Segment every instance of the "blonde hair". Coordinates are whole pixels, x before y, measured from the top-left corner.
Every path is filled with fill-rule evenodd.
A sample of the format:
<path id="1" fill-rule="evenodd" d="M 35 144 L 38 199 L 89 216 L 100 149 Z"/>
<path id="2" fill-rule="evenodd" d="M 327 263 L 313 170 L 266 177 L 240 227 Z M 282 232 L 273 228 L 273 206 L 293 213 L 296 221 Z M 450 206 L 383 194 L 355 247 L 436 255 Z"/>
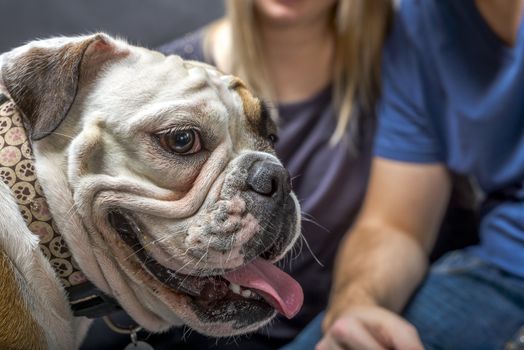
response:
<path id="1" fill-rule="evenodd" d="M 373 113 L 375 103 L 380 92 L 380 75 L 381 51 L 392 15 L 393 5 L 391 0 L 339 0 L 333 15 L 333 27 L 335 38 L 335 48 L 333 78 L 333 88 L 334 104 L 338 117 L 337 125 L 331 139 L 332 142 L 338 142 L 343 138 L 351 122 L 358 123 L 357 118 L 353 118 L 356 103 L 366 112 Z M 252 89 L 263 97 L 271 100 L 274 95 L 272 89 L 264 57 L 261 41 L 261 37 L 257 27 L 253 0 L 227 0 L 227 17 L 231 23 L 232 41 L 231 45 L 230 66 L 227 70 L 243 79 L 248 85 Z"/>

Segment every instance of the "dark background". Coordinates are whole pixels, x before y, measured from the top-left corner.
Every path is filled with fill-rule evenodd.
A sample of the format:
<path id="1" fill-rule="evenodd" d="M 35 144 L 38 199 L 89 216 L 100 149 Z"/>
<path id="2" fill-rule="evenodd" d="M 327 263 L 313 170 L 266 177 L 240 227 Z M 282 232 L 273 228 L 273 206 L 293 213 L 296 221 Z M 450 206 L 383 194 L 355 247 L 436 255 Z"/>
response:
<path id="1" fill-rule="evenodd" d="M 60 35 L 70 35 L 85 34 L 102 31 L 128 39 L 130 43 L 153 48 L 204 25 L 224 14 L 223 0 L 0 0 L 0 53 L 34 39 Z"/>

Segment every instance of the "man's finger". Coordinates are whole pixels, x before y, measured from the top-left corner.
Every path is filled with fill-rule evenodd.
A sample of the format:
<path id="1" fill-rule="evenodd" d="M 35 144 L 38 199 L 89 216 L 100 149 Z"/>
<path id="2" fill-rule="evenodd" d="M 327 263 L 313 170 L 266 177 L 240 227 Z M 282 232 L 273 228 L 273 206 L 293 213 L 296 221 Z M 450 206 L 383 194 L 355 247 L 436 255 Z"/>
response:
<path id="1" fill-rule="evenodd" d="M 343 349 L 368 350 L 386 350 L 386 348 L 376 339 L 373 336 L 365 326 L 358 319 L 350 316 L 339 318 L 328 331 L 326 336 L 334 340 L 332 341 Z"/>
<path id="2" fill-rule="evenodd" d="M 391 348 L 401 350 L 407 349 L 412 350 L 425 350 L 415 327 L 399 316 L 391 313 L 385 313 L 379 318 L 381 322 L 377 322 L 375 318 L 368 318 L 364 316 L 363 324 L 368 331 L 373 334 L 375 339 L 377 339 L 387 348 Z"/>
<path id="3" fill-rule="evenodd" d="M 392 340 L 393 345 L 395 349 L 418 350 L 424 350 L 424 347 L 417 332 L 416 328 L 407 322 L 405 322 L 404 327 L 397 327 L 388 329 L 390 333 L 395 335 Z M 390 325 L 387 326 L 390 327 Z"/>
<path id="4" fill-rule="evenodd" d="M 344 348 L 339 345 L 331 336 L 327 335 L 322 338 L 320 342 L 316 344 L 315 350 L 347 350 L 350 348 Z"/>

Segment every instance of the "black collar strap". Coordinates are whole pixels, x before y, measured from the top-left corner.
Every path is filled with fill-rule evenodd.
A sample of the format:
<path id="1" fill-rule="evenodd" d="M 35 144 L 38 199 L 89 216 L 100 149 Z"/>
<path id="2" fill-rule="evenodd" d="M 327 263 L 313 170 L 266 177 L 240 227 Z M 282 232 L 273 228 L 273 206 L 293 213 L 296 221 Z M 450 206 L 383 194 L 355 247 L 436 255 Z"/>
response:
<path id="1" fill-rule="evenodd" d="M 75 316 L 85 316 L 91 318 L 107 315 L 119 309 L 118 303 L 113 299 L 107 296 L 86 279 L 84 275 L 74 260 L 70 251 L 58 230 L 51 215 L 41 187 L 36 176 L 32 149 L 19 112 L 12 101 L 4 94 L 0 94 L 0 180 L 10 187 L 22 215 L 29 229 L 40 238 L 39 244 L 42 251 L 49 261 L 67 292 L 72 309 Z"/>
<path id="2" fill-rule="evenodd" d="M 67 288 L 68 296 L 71 308 L 73 312 L 74 316 L 84 316 L 90 318 L 96 318 L 108 315 L 121 309 L 120 305 L 116 301 L 116 300 L 110 297 L 105 294 L 89 281 L 84 282 L 84 283 Z"/>

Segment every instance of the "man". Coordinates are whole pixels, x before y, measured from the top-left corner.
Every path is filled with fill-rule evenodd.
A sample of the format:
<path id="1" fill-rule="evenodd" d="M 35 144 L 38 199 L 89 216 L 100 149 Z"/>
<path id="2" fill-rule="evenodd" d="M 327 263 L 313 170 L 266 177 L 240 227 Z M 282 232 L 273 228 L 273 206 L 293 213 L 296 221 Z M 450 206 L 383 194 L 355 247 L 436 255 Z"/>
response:
<path id="1" fill-rule="evenodd" d="M 369 189 L 362 214 L 340 249 L 330 306 L 323 323 L 324 335 L 316 350 L 337 349 L 464 349 L 497 349 L 506 346 L 524 323 L 524 30 L 520 24 L 524 8 L 524 0 L 404 0 L 385 50 L 383 74 L 383 100 L 379 110 L 380 122 Z M 477 246 L 448 255 L 435 265 L 426 277 L 427 255 L 432 246 L 450 191 L 449 170 L 473 176 L 485 196 L 480 227 L 481 243 Z"/>

